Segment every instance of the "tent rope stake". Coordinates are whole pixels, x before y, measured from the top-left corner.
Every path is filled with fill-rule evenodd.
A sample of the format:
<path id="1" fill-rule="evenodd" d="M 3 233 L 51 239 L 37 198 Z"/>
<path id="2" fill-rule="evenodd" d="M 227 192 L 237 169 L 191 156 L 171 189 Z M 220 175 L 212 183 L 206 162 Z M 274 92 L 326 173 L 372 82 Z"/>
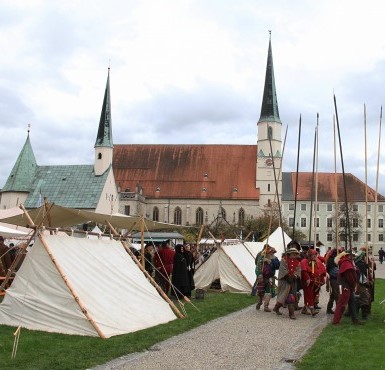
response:
<path id="1" fill-rule="evenodd" d="M 39 234 L 39 238 L 42 244 L 46 250 L 49 256 L 59 273 L 63 279 L 63 280 L 73 296 L 75 300 L 91 325 L 93 326 L 98 334 L 101 338 L 105 339 L 106 337 L 97 324 L 93 319 L 81 301 L 78 295 L 72 286 L 68 281 L 63 271 L 59 265 L 53 257 L 52 251 L 51 250 L 45 240 L 42 234 Z"/>

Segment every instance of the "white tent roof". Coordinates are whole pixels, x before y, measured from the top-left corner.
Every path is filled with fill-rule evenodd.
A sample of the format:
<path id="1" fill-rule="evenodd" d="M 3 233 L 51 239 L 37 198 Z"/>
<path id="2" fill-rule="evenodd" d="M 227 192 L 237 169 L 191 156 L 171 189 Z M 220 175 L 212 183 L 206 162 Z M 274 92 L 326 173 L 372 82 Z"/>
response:
<path id="1" fill-rule="evenodd" d="M 49 217 L 46 216 L 45 206 L 44 205 L 39 208 L 28 210 L 28 214 L 36 225 L 40 225 L 48 227 L 69 227 L 91 221 L 106 225 L 107 221 L 116 228 L 125 229 L 132 231 L 141 231 L 141 216 L 129 216 L 121 214 L 116 214 L 112 215 L 106 214 L 102 214 L 84 210 L 67 208 L 56 205 L 50 207 Z M 0 211 L 0 220 L 7 223 L 22 226 L 26 226 L 30 224 L 29 220 L 21 209 L 12 209 L 13 213 L 10 215 L 10 210 Z M 182 227 L 181 225 L 170 224 L 144 219 L 145 223 L 145 230 L 178 229 Z"/>
<path id="2" fill-rule="evenodd" d="M 5 238 L 12 238 L 23 237 L 27 237 L 28 234 L 29 233 L 21 230 L 18 230 L 0 223 L 0 235 L 4 237 Z"/>
<path id="3" fill-rule="evenodd" d="M 213 281 L 220 278 L 221 288 L 223 291 L 250 292 L 255 280 L 255 267 L 254 258 L 248 250 L 241 242 L 237 244 L 223 245 L 216 250 L 197 270 L 194 275 L 194 280 L 196 288 L 206 289 L 209 288 Z"/>
<path id="4" fill-rule="evenodd" d="M 98 336 L 97 331 L 85 315 L 48 254 L 48 248 L 79 300 L 104 336 L 108 337 L 131 332 L 168 322 L 176 318 L 170 307 L 162 298 L 129 256 L 120 242 L 113 240 L 93 240 L 51 235 L 39 237 L 27 255 L 11 286 L 8 290 L 0 307 L 0 325 L 21 326 L 29 329 L 79 335 Z"/>
<path id="5" fill-rule="evenodd" d="M 275 248 L 277 251 L 276 256 L 280 259 L 285 250 L 285 248 L 287 245 L 292 239 L 283 231 L 281 227 L 278 227 L 271 235 L 262 242 L 264 246 L 267 243 L 271 246 Z"/>

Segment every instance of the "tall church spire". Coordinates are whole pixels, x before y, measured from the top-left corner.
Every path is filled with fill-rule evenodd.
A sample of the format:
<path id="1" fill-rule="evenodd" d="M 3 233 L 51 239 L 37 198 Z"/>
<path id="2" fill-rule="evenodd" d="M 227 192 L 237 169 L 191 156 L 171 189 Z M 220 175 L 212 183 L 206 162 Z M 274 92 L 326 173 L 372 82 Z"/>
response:
<path id="1" fill-rule="evenodd" d="M 94 167 L 95 175 L 98 176 L 102 175 L 112 164 L 113 151 L 113 147 L 111 119 L 111 111 L 110 88 L 110 68 L 108 68 L 108 74 L 103 103 L 95 146 L 95 158 Z"/>
<path id="2" fill-rule="evenodd" d="M 31 190 L 30 187 L 35 176 L 37 165 L 34 153 L 30 142 L 29 133 L 29 128 L 28 131 L 27 138 L 23 147 L 9 176 L 2 190 L 3 192 L 7 191 L 24 192 L 28 192 Z"/>
<path id="3" fill-rule="evenodd" d="M 96 140 L 95 147 L 108 147 L 112 148 L 113 146 L 111 120 L 111 110 L 110 87 L 110 68 L 108 68 L 108 74 L 103 103 L 100 119 L 98 131 Z"/>
<path id="4" fill-rule="evenodd" d="M 272 121 L 276 122 L 281 123 L 279 115 L 278 105 L 277 98 L 275 82 L 272 51 L 271 42 L 271 31 L 269 31 L 270 36 L 269 39 L 269 44 L 267 61 L 264 90 L 260 117 L 259 121 Z"/>

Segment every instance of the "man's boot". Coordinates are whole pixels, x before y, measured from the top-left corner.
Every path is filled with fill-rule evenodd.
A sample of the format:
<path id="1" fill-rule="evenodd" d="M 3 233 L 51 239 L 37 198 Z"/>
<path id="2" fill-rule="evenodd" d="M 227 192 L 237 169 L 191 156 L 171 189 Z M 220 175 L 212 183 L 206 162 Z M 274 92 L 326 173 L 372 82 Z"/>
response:
<path id="1" fill-rule="evenodd" d="M 327 305 L 327 314 L 334 314 L 334 312 L 332 308 L 333 306 L 333 301 L 330 302 L 330 299 Z"/>
<path id="2" fill-rule="evenodd" d="M 282 314 L 279 310 L 282 306 L 282 304 L 278 302 L 275 304 L 275 308 L 274 306 L 273 311 L 278 315 L 282 315 Z"/>
<path id="3" fill-rule="evenodd" d="M 310 315 L 311 314 L 308 309 L 307 306 L 304 306 L 302 309 L 301 313 L 306 315 Z"/>
<path id="4" fill-rule="evenodd" d="M 365 305 L 363 306 L 361 306 L 362 316 L 362 320 L 365 320 L 365 322 L 368 318 L 369 311 L 369 307 Z"/>
<path id="5" fill-rule="evenodd" d="M 256 309 L 259 310 L 263 302 L 263 296 L 259 295 L 258 298 L 259 300 L 257 304 L 256 305 Z"/>
<path id="6" fill-rule="evenodd" d="M 288 306 L 289 315 L 290 319 L 294 319 L 292 320 L 296 319 L 294 307 L 294 305 L 290 304 Z"/>
<path id="7" fill-rule="evenodd" d="M 320 312 L 313 307 L 308 307 L 310 308 L 310 312 L 312 316 L 314 316 L 318 314 Z"/>
<path id="8" fill-rule="evenodd" d="M 271 298 L 271 294 L 270 293 L 266 293 L 268 294 L 265 294 L 264 301 L 264 311 L 267 312 L 271 312 L 271 309 L 269 307 L 269 303 Z"/>

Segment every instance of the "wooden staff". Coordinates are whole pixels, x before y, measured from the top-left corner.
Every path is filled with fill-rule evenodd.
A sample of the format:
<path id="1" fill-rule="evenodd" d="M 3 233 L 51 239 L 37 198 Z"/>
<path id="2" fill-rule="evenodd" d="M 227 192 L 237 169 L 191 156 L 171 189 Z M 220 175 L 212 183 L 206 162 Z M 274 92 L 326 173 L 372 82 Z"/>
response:
<path id="1" fill-rule="evenodd" d="M 205 226 L 205 224 L 202 224 L 198 235 L 197 242 L 196 247 L 197 245 L 197 251 L 200 251 L 200 243 L 203 233 Z"/>
<path id="2" fill-rule="evenodd" d="M 375 199 L 375 230 L 374 237 L 376 236 L 377 232 L 377 226 L 378 222 L 377 218 L 378 216 L 377 212 L 378 194 L 378 188 L 379 172 L 380 154 L 381 142 L 381 138 L 382 118 L 382 105 L 381 108 L 380 114 L 379 129 L 378 147 L 377 160 L 377 165 L 376 180 Z"/>
<path id="3" fill-rule="evenodd" d="M 274 178 L 275 186 L 275 191 L 274 200 L 277 199 L 278 208 L 279 214 L 279 219 L 282 233 L 282 237 L 284 249 L 285 254 L 286 252 L 286 245 L 284 235 L 284 231 L 282 227 L 283 222 L 282 217 L 282 212 L 280 204 L 279 194 L 278 183 L 275 165 L 274 157 L 273 153 L 271 137 L 268 134 L 270 149 L 270 154 L 272 162 Z M 282 153 L 281 160 L 281 164 L 279 169 L 278 178 L 279 179 L 281 175 L 282 171 L 282 164 L 283 158 L 286 142 L 288 126 L 287 125 L 286 129 L 283 148 Z M 271 230 L 272 218 L 272 214 L 271 212 L 267 241 L 267 245 L 268 243 L 268 239 L 270 235 Z M 269 130 L 269 125 L 268 128 Z"/>
<path id="4" fill-rule="evenodd" d="M 156 289 L 159 293 L 166 301 L 180 318 L 184 318 L 186 316 L 184 316 L 170 299 L 152 277 L 145 269 L 140 262 L 132 252 L 127 244 L 127 242 L 121 240 L 121 242 L 124 248 L 147 278 Z M 114 235 L 119 235 L 118 233 L 108 220 L 104 221 L 107 223 L 110 229 Z"/>
<path id="5" fill-rule="evenodd" d="M 338 254 L 339 238 L 339 233 L 338 212 L 338 184 L 336 154 L 336 132 L 335 117 L 333 114 L 333 121 L 334 151 L 334 170 L 335 190 L 335 217 L 336 237 L 336 248 Z"/>
<path id="6" fill-rule="evenodd" d="M 344 165 L 342 147 L 342 143 L 341 139 L 339 121 L 338 116 L 336 98 L 334 94 L 334 103 L 336 120 L 338 136 L 339 140 L 339 144 L 341 160 L 342 172 L 344 188 L 345 212 L 345 216 L 346 220 L 345 225 L 345 249 L 347 249 L 348 243 L 348 238 L 349 240 L 349 247 L 350 253 L 352 250 L 352 245 L 350 229 L 349 214 L 348 200 L 347 193 L 347 189 L 346 182 Z"/>
<path id="7" fill-rule="evenodd" d="M 144 250 L 144 219 L 143 214 L 140 219 L 140 223 L 141 241 L 141 263 L 144 270 L 145 265 Z"/>
<path id="8" fill-rule="evenodd" d="M 368 235 L 368 184 L 368 178 L 367 157 L 367 119 L 366 110 L 366 106 L 364 103 L 364 137 L 365 159 L 365 244 L 367 248 L 366 259 L 367 266 L 369 262 L 369 256 Z"/>
<path id="9" fill-rule="evenodd" d="M 298 190 L 298 185 L 299 167 L 300 149 L 301 129 L 301 116 L 300 114 L 299 123 L 298 138 L 297 157 L 296 176 L 295 194 L 294 199 L 294 219 L 293 226 L 292 237 L 294 240 L 295 236 L 295 232 L 296 214 L 296 210 Z"/>
<path id="10" fill-rule="evenodd" d="M 316 153 L 315 151 L 316 159 L 315 180 L 315 194 L 314 213 L 314 249 L 316 249 L 317 229 L 317 217 L 318 197 L 318 160 L 319 140 L 319 113 L 317 113 L 317 124 L 316 131 L 317 129 L 316 142 Z"/>
<path id="11" fill-rule="evenodd" d="M 80 299 L 76 291 L 72 285 L 68 280 L 63 270 L 55 258 L 50 248 L 46 242 L 42 234 L 39 234 L 39 238 L 56 268 L 73 296 L 73 297 L 79 306 L 82 312 L 101 338 L 105 339 L 106 337 L 92 317 Z"/>
<path id="12" fill-rule="evenodd" d="M 314 139 L 313 154 L 313 160 L 312 175 L 311 194 L 310 208 L 309 237 L 309 248 L 310 250 L 310 246 L 312 234 L 312 229 L 313 207 L 314 187 L 315 167 L 316 150 L 317 130 L 317 126 L 315 129 Z"/>

